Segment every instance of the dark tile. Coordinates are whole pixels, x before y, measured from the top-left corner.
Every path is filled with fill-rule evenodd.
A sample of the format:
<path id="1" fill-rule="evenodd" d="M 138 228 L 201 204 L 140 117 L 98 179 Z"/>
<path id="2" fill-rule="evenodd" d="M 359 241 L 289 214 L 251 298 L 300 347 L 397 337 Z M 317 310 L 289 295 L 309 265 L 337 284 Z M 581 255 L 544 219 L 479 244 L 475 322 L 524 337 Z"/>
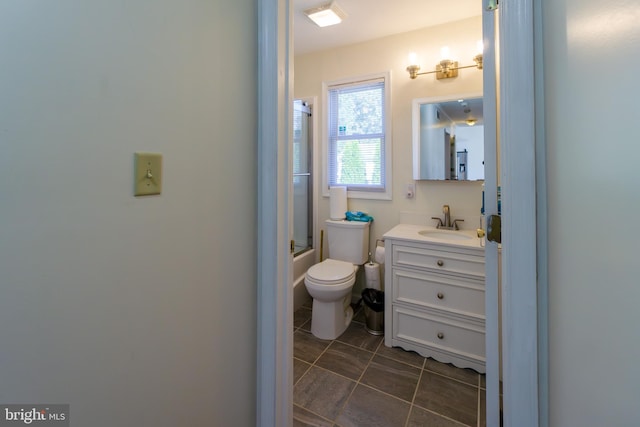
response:
<path id="1" fill-rule="evenodd" d="M 478 387 L 474 387 L 460 382 L 428 371 L 424 371 L 418 385 L 414 403 L 424 408 L 467 425 L 476 425 L 477 420 L 478 402 Z"/>
<path id="2" fill-rule="evenodd" d="M 309 333 L 311 333 L 311 324 L 312 322 L 310 318 L 308 321 L 301 325 L 299 329 L 305 331 Z"/>
<path id="3" fill-rule="evenodd" d="M 367 366 L 374 353 L 357 348 L 335 341 L 334 341 L 316 362 L 316 365 L 352 379 L 358 380 Z"/>
<path id="4" fill-rule="evenodd" d="M 364 314 L 364 310 L 361 304 L 359 305 L 354 307 L 352 304 L 352 306 L 354 313 L 353 321 L 358 323 L 365 324 L 366 323 L 366 319 Z"/>
<path id="5" fill-rule="evenodd" d="M 304 307 L 301 307 L 301 308 L 294 312 L 294 328 L 298 328 L 300 327 L 311 319 L 312 314 L 312 310 L 308 309 Z"/>
<path id="6" fill-rule="evenodd" d="M 363 324 L 352 322 L 343 334 L 337 338 L 338 341 L 371 351 L 375 351 L 382 341 L 384 336 L 377 336 L 370 334 L 365 330 L 365 326 Z"/>
<path id="7" fill-rule="evenodd" d="M 355 382 L 326 370 L 314 366 L 302 377 L 294 387 L 293 394 L 294 403 L 299 406 L 323 417 L 330 420 L 334 420 L 344 405 L 356 384 Z"/>
<path id="8" fill-rule="evenodd" d="M 484 389 L 480 389 L 480 406 L 479 411 L 480 421 L 478 425 L 482 427 L 486 427 L 486 392 Z"/>
<path id="9" fill-rule="evenodd" d="M 365 426 L 370 427 L 404 427 L 410 408 L 410 404 L 360 384 L 357 387 L 349 399 L 344 409 L 336 421 L 339 426 L 344 427 L 361 427 Z"/>
<path id="10" fill-rule="evenodd" d="M 383 344 L 377 348 L 376 354 L 380 355 L 405 363 L 421 368 L 423 367 L 425 361 L 424 357 L 413 351 L 407 351 L 399 347 L 387 347 Z"/>
<path id="11" fill-rule="evenodd" d="M 425 363 L 424 369 L 464 382 L 473 386 L 478 386 L 478 379 L 480 374 L 476 371 L 471 369 L 466 369 L 455 367 L 454 365 L 442 363 L 430 358 L 428 358 Z"/>
<path id="12" fill-rule="evenodd" d="M 311 366 L 310 364 L 301 360 L 294 358 L 293 362 L 294 372 L 294 378 L 293 383 L 295 384 L 306 372 Z"/>
<path id="13" fill-rule="evenodd" d="M 299 331 L 294 332 L 294 357 L 300 359 L 309 363 L 313 363 L 332 341 L 322 340 L 317 338 L 310 333 L 305 331 L 297 330 Z"/>
<path id="14" fill-rule="evenodd" d="M 293 405 L 293 427 L 329 427 L 333 426 L 333 422 L 325 419 L 307 410 L 296 405 Z"/>
<path id="15" fill-rule="evenodd" d="M 408 420 L 407 427 L 460 427 L 465 425 L 457 422 L 434 413 L 415 406 L 413 406 Z"/>
<path id="16" fill-rule="evenodd" d="M 381 356 L 376 355 L 369 365 L 360 381 L 362 383 L 409 402 L 412 401 L 420 376 L 421 369 Z"/>

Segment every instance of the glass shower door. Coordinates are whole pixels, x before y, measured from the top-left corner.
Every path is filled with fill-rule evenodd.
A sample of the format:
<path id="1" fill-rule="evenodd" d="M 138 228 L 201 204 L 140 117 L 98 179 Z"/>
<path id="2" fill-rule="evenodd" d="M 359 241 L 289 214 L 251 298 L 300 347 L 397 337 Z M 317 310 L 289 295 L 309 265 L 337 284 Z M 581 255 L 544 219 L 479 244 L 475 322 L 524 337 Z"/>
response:
<path id="1" fill-rule="evenodd" d="M 312 172 L 311 168 L 312 162 L 312 136 L 310 128 L 311 120 L 311 108 L 300 100 L 295 100 L 294 105 L 293 130 L 293 227 L 295 248 L 294 256 L 304 252 L 312 247 L 312 234 L 313 230 L 312 221 Z"/>

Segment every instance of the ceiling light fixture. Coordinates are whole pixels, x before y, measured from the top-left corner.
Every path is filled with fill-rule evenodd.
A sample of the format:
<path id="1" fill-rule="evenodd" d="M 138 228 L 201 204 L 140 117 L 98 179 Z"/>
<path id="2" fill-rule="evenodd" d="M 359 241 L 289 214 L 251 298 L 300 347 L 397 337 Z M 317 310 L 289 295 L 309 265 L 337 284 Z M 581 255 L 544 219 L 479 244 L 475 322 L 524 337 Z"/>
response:
<path id="1" fill-rule="evenodd" d="M 458 66 L 458 62 L 450 59 L 450 50 L 446 46 L 441 48 L 441 61 L 436 66 L 436 70 L 419 73 L 420 67 L 417 63 L 417 57 L 415 53 L 411 53 L 409 56 L 410 65 L 406 69 L 409 73 L 411 79 L 415 79 L 419 75 L 431 74 L 435 73 L 438 80 L 443 79 L 453 78 L 458 76 L 458 70 L 466 68 L 476 68 L 482 71 L 483 65 L 483 44 L 482 40 L 479 40 L 477 46 L 478 52 L 473 59 L 475 65 L 462 66 Z"/>
<path id="2" fill-rule="evenodd" d="M 342 20 L 346 18 L 346 13 L 339 7 L 335 1 L 328 4 L 307 10 L 303 12 L 315 23 L 320 27 L 324 27 L 338 24 L 342 22 Z"/>

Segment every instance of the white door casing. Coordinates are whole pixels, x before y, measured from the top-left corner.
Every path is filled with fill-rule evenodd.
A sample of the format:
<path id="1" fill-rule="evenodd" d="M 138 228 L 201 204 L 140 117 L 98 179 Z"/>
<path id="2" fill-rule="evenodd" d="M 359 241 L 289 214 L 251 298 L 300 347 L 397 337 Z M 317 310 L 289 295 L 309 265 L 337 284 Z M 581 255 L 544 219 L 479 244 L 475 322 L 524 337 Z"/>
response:
<path id="1" fill-rule="evenodd" d="M 292 105 L 293 101 L 292 52 L 292 31 L 291 0 L 258 0 L 258 7 L 258 154 L 258 207 L 257 218 L 258 278 L 257 325 L 258 333 L 256 417 L 256 425 L 267 427 L 286 427 L 292 425 L 293 351 L 293 319 L 292 256 L 289 250 L 289 243 L 292 238 L 292 174 L 290 156 L 292 140 Z"/>
<path id="2" fill-rule="evenodd" d="M 497 174 L 498 170 L 497 117 L 497 89 L 496 85 L 497 77 L 496 50 L 496 11 L 491 8 L 483 8 L 483 72 L 484 150 L 485 168 L 484 197 L 485 215 L 497 215 Z M 486 371 L 486 416 L 487 426 L 498 426 L 500 417 L 499 386 L 500 363 L 499 340 L 499 276 L 498 243 L 487 242 L 485 249 L 485 291 Z"/>
<path id="3" fill-rule="evenodd" d="M 539 379 L 538 360 L 537 244 L 545 245 L 544 238 L 538 243 L 536 216 L 536 151 L 534 61 L 534 13 L 533 0 L 514 0 L 500 3 L 499 14 L 500 30 L 499 41 L 500 87 L 500 171 L 502 191 L 502 335 L 504 403 L 504 425 L 521 427 L 540 426 L 538 384 Z"/>

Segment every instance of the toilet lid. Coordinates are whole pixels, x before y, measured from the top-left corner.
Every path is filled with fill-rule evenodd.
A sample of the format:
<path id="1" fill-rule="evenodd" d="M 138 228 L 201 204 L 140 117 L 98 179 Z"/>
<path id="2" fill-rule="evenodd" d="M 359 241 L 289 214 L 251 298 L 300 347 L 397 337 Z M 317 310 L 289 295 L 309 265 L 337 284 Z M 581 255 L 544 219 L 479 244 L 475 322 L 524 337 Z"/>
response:
<path id="1" fill-rule="evenodd" d="M 313 280 L 320 283 L 339 283 L 348 280 L 355 275 L 355 269 L 353 264 L 347 262 L 336 260 L 328 259 L 309 268 L 306 275 Z"/>

